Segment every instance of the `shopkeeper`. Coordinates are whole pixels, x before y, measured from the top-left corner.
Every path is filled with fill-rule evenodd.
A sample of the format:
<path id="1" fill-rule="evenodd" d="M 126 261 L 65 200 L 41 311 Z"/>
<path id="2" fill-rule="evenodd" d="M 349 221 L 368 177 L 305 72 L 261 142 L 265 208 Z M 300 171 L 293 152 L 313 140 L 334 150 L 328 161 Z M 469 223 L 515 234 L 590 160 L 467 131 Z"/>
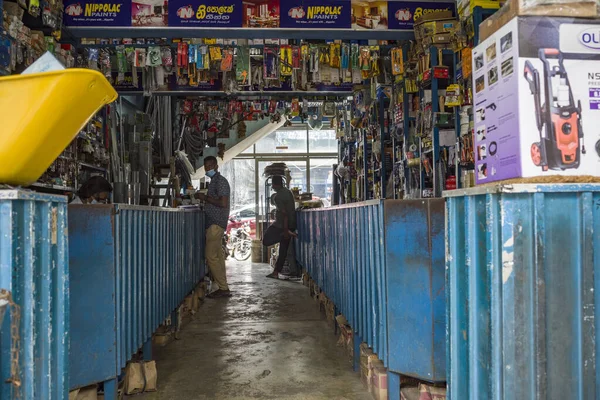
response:
<path id="1" fill-rule="evenodd" d="M 70 204 L 96 204 L 103 203 L 105 204 L 110 202 L 110 194 L 112 193 L 113 189 L 110 183 L 102 176 L 93 176 L 80 187 L 74 199 Z"/>

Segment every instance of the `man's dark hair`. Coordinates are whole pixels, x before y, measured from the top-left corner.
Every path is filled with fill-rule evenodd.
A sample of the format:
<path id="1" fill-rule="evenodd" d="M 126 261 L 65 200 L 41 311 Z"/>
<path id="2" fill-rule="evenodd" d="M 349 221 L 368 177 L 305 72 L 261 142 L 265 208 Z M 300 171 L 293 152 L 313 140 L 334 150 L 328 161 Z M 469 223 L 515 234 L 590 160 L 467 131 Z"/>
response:
<path id="1" fill-rule="evenodd" d="M 205 156 L 203 163 L 206 164 L 207 162 L 211 162 L 211 161 L 215 163 L 216 164 L 218 164 L 217 159 L 216 157 L 212 156 L 207 156 L 206 158 Z"/>
<path id="2" fill-rule="evenodd" d="M 279 176 L 273 176 L 272 180 L 272 184 L 274 185 L 283 186 L 283 177 Z"/>
<path id="3" fill-rule="evenodd" d="M 91 197 L 96 194 L 103 192 L 112 192 L 113 190 L 111 185 L 104 177 L 100 176 L 93 176 L 84 183 L 80 188 L 78 192 L 78 196 L 82 198 L 87 198 Z"/>

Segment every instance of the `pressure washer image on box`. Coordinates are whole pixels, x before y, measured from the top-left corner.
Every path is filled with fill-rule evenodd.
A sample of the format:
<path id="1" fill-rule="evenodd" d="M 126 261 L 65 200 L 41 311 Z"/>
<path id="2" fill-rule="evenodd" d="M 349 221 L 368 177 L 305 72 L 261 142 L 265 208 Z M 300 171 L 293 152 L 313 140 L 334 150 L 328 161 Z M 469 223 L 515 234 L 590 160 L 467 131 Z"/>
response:
<path id="1" fill-rule="evenodd" d="M 562 53 L 557 49 L 539 49 L 539 58 L 542 62 L 544 70 L 543 78 L 544 92 L 544 103 L 541 102 L 540 74 L 528 59 L 525 64 L 524 76 L 528 83 L 534 102 L 537 126 L 541 141 L 532 144 L 530 152 L 533 163 L 544 171 L 574 169 L 579 167 L 581 160 L 581 154 L 585 154 L 585 148 L 583 144 L 582 118 L 580 101 L 575 102 L 567 73 L 564 66 Z M 557 65 L 551 66 L 549 59 L 557 60 Z"/>

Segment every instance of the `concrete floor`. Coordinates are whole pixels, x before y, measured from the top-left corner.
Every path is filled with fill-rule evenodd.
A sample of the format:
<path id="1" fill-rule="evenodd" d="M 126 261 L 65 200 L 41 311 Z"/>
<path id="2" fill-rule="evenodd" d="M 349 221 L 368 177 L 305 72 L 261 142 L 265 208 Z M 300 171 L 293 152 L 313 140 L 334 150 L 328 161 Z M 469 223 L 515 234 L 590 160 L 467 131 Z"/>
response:
<path id="1" fill-rule="evenodd" d="M 277 281 L 265 277 L 272 269 L 267 265 L 227 261 L 228 277 L 234 297 L 227 299 L 206 299 L 191 322 L 184 326 L 180 339 L 154 351 L 158 372 L 158 392 L 141 396 L 144 400 L 231 399 L 289 399 L 306 400 L 329 399 L 367 400 L 372 398 L 361 384 L 359 374 L 352 371 L 349 361 L 342 349 L 336 346 L 336 339 L 332 328 L 309 295 L 308 289 L 299 282 Z"/>

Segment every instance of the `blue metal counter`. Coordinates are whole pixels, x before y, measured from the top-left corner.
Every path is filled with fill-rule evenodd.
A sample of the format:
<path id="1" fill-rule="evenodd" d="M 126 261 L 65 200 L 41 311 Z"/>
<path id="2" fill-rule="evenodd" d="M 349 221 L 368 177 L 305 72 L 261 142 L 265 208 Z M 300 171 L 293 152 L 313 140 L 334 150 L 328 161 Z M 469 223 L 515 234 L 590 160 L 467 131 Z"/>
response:
<path id="1" fill-rule="evenodd" d="M 449 395 L 451 400 L 484 399 L 596 399 L 600 397 L 600 360 L 596 338 L 600 325 L 600 257 L 594 247 L 600 248 L 600 185 L 508 185 L 447 192 L 447 236 L 448 338 Z"/>
<path id="2" fill-rule="evenodd" d="M 297 259 L 336 306 L 338 312 L 343 314 L 358 335 L 357 339 L 368 343 L 390 371 L 431 381 L 445 381 L 445 322 L 444 239 L 444 201 L 440 199 L 371 201 L 324 209 L 306 210 L 298 213 Z"/>
<path id="3" fill-rule="evenodd" d="M 204 246 L 204 212 L 196 211 L 121 205 L 99 205 L 93 206 L 71 205 L 69 209 L 69 227 L 71 290 L 71 330 L 70 387 L 75 388 L 105 381 L 105 389 L 114 394 L 116 379 L 127 362 L 142 346 L 150 341 L 154 332 L 205 276 Z"/>
<path id="4" fill-rule="evenodd" d="M 69 281 L 67 265 L 67 210 L 66 197 L 41 194 L 24 190 L 0 190 L 0 289 L 9 293 L 14 305 L 5 308 L 5 313 L 0 322 L 0 399 L 57 400 L 68 398 L 68 343 L 69 321 L 68 315 L 69 299 Z M 20 380 L 20 390 L 11 381 Z"/>

